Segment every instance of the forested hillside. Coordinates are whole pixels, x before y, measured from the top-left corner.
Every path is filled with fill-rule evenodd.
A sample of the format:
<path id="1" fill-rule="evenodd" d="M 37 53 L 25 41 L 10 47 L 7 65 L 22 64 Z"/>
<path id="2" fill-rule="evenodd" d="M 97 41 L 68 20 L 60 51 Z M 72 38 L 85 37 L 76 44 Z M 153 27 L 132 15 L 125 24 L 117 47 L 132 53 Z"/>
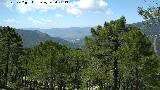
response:
<path id="1" fill-rule="evenodd" d="M 70 28 L 59 28 L 47 29 L 29 28 L 27 30 L 27 28 L 19 30 L 16 30 L 22 37 L 24 47 L 33 47 L 40 43 L 40 42 L 44 42 L 46 40 L 53 40 L 53 42 L 57 42 L 63 45 L 67 45 L 68 47 L 75 48 L 79 48 L 84 46 L 85 44 L 84 38 L 85 36 L 89 36 L 91 35 L 90 30 L 91 27 L 86 27 L 82 28 L 78 27 L 74 27 Z M 160 31 L 160 24 L 156 24 L 151 26 L 146 26 L 146 23 L 149 23 L 149 21 L 145 21 L 141 22 L 130 24 L 135 26 L 142 29 L 140 30 L 145 34 L 150 37 L 150 39 L 152 42 L 153 47 L 154 47 L 156 52 L 159 53 L 160 53 L 160 35 L 159 37 Z M 46 33 L 41 33 L 44 32 Z"/>
<path id="2" fill-rule="evenodd" d="M 149 36 L 154 48 L 155 48 L 155 52 L 159 54 L 160 54 L 160 24 L 159 23 L 157 24 L 148 25 L 149 22 L 152 22 L 148 20 L 149 21 L 145 21 L 137 23 L 131 24 L 141 29 L 141 31 L 147 35 L 148 36 Z"/>
<path id="3" fill-rule="evenodd" d="M 22 37 L 20 37 L 24 35 L 19 35 L 16 30 L 10 27 L 2 27 L 0 30 L 0 89 L 15 90 L 160 90 L 160 58 L 155 52 L 151 42 L 149 38 L 146 34 L 142 33 L 140 29 L 134 26 L 126 25 L 126 21 L 125 17 L 121 17 L 121 18 L 117 20 L 113 20 L 109 22 L 105 22 L 103 26 L 98 26 L 91 29 L 91 36 L 85 36 L 85 48 L 83 50 L 81 49 L 68 48 L 67 46 L 56 43 L 51 40 L 43 42 L 36 46 L 32 48 L 27 48 L 23 47 Z M 38 33 L 42 36 L 47 37 L 46 34 Z M 36 39 L 40 37 L 35 36 Z"/>
<path id="4" fill-rule="evenodd" d="M 39 32 L 41 31 L 33 30 L 34 31 L 30 30 L 16 30 L 16 31 L 22 38 L 24 47 L 29 48 L 33 47 L 37 45 L 41 42 L 43 42 L 47 40 L 51 40 L 51 41 L 59 43 L 63 45 L 65 45 L 71 48 L 75 48 L 80 47 L 80 46 L 73 43 L 67 41 L 58 37 L 52 37 L 45 33 Z"/>
<path id="5" fill-rule="evenodd" d="M 23 30 L 37 30 L 41 32 L 45 33 L 51 36 L 52 37 L 58 37 L 62 39 L 66 40 L 77 45 L 79 47 L 83 46 L 84 44 L 84 37 L 90 35 L 91 35 L 90 30 L 91 27 L 71 27 L 69 28 L 56 28 L 46 29 L 32 28 L 23 28 Z"/>
<path id="6" fill-rule="evenodd" d="M 33 29 L 29 29 L 32 30 L 38 30 L 46 33 L 52 36 L 52 37 L 55 36 L 62 38 L 70 42 L 71 42 L 80 46 L 84 46 L 85 42 L 84 43 L 84 38 L 85 36 L 89 36 L 91 35 L 90 30 L 91 27 L 82 27 L 84 28 L 78 27 L 73 27 L 71 28 L 61 28 L 45 29 L 37 29 L 39 28 L 35 29 L 37 28 Z M 152 40 L 153 47 L 154 47 L 156 52 L 159 53 L 160 53 L 160 39 L 159 41 L 160 35 L 159 37 L 160 31 L 159 32 L 160 28 L 160 24 L 153 24 L 149 26 L 147 26 L 147 23 L 152 22 L 149 20 L 145 21 L 144 21 L 136 23 L 131 24 L 129 25 L 133 25 L 141 29 L 141 31 L 147 35 L 148 37 L 149 35 L 151 42 Z"/>
<path id="7" fill-rule="evenodd" d="M 70 42 L 65 40 L 58 37 L 52 37 L 49 35 L 45 33 L 43 33 L 37 30 L 27 30 L 19 29 L 15 29 L 15 30 L 21 37 L 23 42 L 23 46 L 26 48 L 31 48 L 39 44 L 41 43 L 39 42 L 43 42 L 47 40 L 52 40 L 50 41 L 56 42 L 60 44 L 65 45 L 68 47 L 73 48 L 80 48 L 82 45 Z M 1 25 L 0 28 L 1 29 L 2 29 Z"/>

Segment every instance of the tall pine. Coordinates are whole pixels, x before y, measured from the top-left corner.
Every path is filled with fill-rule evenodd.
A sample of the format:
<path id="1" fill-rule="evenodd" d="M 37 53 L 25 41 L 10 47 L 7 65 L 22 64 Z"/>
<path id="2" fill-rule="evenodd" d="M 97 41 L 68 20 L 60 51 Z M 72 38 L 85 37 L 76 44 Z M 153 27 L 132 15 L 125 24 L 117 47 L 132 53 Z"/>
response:
<path id="1" fill-rule="evenodd" d="M 1 75 L 1 79 L 0 79 L 3 86 L 15 87 L 16 85 L 20 85 L 21 81 L 20 79 L 22 78 L 21 72 L 22 68 L 22 62 L 23 62 L 21 58 L 23 54 L 23 50 L 22 41 L 21 37 L 15 32 L 15 29 L 11 28 L 7 26 L 8 27 L 4 27 L 0 29 L 0 54 L 1 52 L 0 56 L 0 60 L 1 64 L 0 62 Z"/>

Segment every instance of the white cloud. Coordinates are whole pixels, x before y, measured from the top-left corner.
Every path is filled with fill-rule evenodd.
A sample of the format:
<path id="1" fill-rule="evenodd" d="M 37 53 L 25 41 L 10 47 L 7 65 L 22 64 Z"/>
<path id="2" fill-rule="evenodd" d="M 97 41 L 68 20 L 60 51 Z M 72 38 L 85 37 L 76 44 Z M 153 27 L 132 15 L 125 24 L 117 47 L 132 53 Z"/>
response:
<path id="1" fill-rule="evenodd" d="M 77 15 L 80 14 L 85 11 L 98 12 L 102 12 L 108 14 L 112 13 L 111 12 L 111 9 L 110 11 L 108 3 L 104 0 L 80 0 L 76 2 L 74 2 L 70 4 L 69 5 L 67 8 L 67 12 L 73 14 Z"/>
<path id="2" fill-rule="evenodd" d="M 52 2 L 56 1 L 54 0 L 24 0 L 29 3 L 26 4 L 22 3 L 18 4 L 14 4 L 17 10 L 21 13 L 25 13 L 34 11 L 47 12 L 48 10 L 52 10 L 61 9 L 66 10 L 66 12 L 71 14 L 78 15 L 82 14 L 84 12 L 89 12 L 87 11 L 94 12 L 100 12 L 108 14 L 111 14 L 112 13 L 106 0 L 81 0 L 69 1 L 68 5 L 67 3 L 49 3 Z M 10 2 L 10 0 L 3 0 L 1 1 L 7 3 L 6 7 L 11 7 L 14 5 L 12 4 L 7 2 Z M 47 2 L 47 4 L 43 3 L 39 3 L 41 2 L 45 2 L 43 1 Z M 23 0 L 14 0 L 20 2 Z M 30 3 L 33 1 L 35 3 Z M 63 1 L 65 0 L 61 0 Z"/>
<path id="3" fill-rule="evenodd" d="M 57 13 L 57 14 L 54 15 L 59 18 L 63 18 L 63 15 Z"/>
<path id="4" fill-rule="evenodd" d="M 0 24 L 0 26 L 9 26 L 13 27 L 17 26 L 19 22 L 12 18 L 10 19 L 2 20 Z"/>
<path id="5" fill-rule="evenodd" d="M 54 27 L 55 23 L 53 20 L 41 18 L 40 19 L 36 19 L 32 17 L 29 17 L 28 20 L 30 23 L 29 27 L 37 27 L 46 28 L 50 28 Z"/>
<path id="6" fill-rule="evenodd" d="M 28 19 L 24 21 L 26 22 L 22 22 L 15 19 L 14 18 L 2 20 L 0 22 L 0 26 L 10 26 L 16 28 L 42 28 L 46 29 L 47 28 L 51 28 L 55 27 L 55 25 L 56 23 L 52 20 L 44 18 L 40 18 L 36 19 L 38 18 L 28 17 L 30 18 L 26 18 Z"/>
<path id="7" fill-rule="evenodd" d="M 36 24 L 34 25 L 44 24 L 42 21 L 34 19 L 31 17 L 29 17 L 28 20 L 32 22 L 30 23 Z"/>
<path id="8" fill-rule="evenodd" d="M 78 15 L 82 13 L 83 12 L 76 7 L 68 7 L 66 11 L 68 12 L 66 13 L 75 14 L 73 15 Z"/>
<path id="9" fill-rule="evenodd" d="M 26 12 L 39 10 L 41 12 L 47 12 L 49 10 L 54 10 L 58 8 L 61 8 L 62 9 L 66 7 L 68 5 L 65 3 L 53 3 L 55 0 L 45 0 L 46 3 L 41 3 L 39 2 L 44 2 L 44 0 L 26 0 L 27 4 L 22 3 L 18 4 L 17 5 L 17 10 L 21 13 L 26 13 Z M 18 2 L 22 1 L 23 0 L 18 0 Z M 33 2 L 33 3 L 30 2 L 34 1 Z M 50 3 L 51 1 L 52 3 Z"/>
<path id="10" fill-rule="evenodd" d="M 0 3 L 3 3 L 6 7 L 10 8 L 14 5 L 11 3 L 11 0 L 0 0 Z"/>
<path id="11" fill-rule="evenodd" d="M 79 2 L 77 3 L 79 8 L 83 10 L 97 11 L 105 11 L 106 8 L 107 10 L 108 4 L 103 0 L 79 0 L 81 1 L 77 1 Z"/>

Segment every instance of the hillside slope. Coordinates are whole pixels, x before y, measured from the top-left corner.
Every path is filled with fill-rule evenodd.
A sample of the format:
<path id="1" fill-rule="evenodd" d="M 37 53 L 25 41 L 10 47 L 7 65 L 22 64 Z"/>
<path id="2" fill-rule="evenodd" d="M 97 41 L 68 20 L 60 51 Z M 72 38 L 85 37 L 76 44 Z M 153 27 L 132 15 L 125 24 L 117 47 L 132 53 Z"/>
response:
<path id="1" fill-rule="evenodd" d="M 65 45 L 72 48 L 76 48 L 79 47 L 79 46 L 73 43 L 67 41 L 58 37 L 52 37 L 45 33 L 43 33 L 37 30 L 31 31 L 33 30 L 18 30 L 20 29 L 16 30 L 16 31 L 22 38 L 24 47 L 28 48 L 33 47 L 40 43 L 41 42 L 43 42 L 47 40 L 51 40 L 55 42 L 59 43 L 63 45 Z"/>
<path id="2" fill-rule="evenodd" d="M 160 24 L 156 24 L 149 27 L 145 27 L 147 26 L 143 23 L 147 23 L 145 22 L 138 22 L 140 23 L 135 23 L 132 25 L 136 25 L 134 26 L 141 28 L 142 32 L 149 36 L 152 42 L 154 49 L 156 53 L 160 54 Z"/>

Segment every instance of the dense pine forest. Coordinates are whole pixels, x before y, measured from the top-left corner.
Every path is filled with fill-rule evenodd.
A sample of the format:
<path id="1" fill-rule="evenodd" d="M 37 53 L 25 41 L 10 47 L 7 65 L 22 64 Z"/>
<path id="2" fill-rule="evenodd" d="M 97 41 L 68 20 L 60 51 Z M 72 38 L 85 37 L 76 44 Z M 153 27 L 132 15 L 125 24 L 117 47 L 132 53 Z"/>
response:
<path id="1" fill-rule="evenodd" d="M 91 28 L 92 35 L 85 38 L 85 48 L 81 49 L 77 49 L 69 48 L 64 45 L 50 41 L 43 42 L 36 46 L 32 48 L 24 48 L 22 40 L 20 36 L 16 33 L 14 28 L 8 27 L 2 27 L 0 31 L 0 88 L 10 90 L 160 90 L 160 57 L 155 53 L 150 40 L 148 36 L 142 33 L 140 29 L 131 25 L 126 25 L 126 20 L 124 16 L 119 19 L 104 23 L 104 26 L 100 26 L 100 25 L 95 28 Z"/>

